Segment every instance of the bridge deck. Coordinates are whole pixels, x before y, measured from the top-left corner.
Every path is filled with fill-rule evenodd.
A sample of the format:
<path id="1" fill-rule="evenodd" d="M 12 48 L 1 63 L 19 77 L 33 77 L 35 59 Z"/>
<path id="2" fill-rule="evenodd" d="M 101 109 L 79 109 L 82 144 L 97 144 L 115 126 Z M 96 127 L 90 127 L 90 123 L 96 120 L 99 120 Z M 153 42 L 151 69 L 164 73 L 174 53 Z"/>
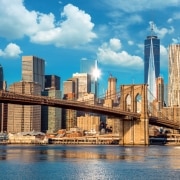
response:
<path id="1" fill-rule="evenodd" d="M 68 100 L 57 99 L 45 96 L 37 96 L 24 94 L 20 94 L 12 92 L 0 90 L 0 102 L 3 103 L 19 104 L 24 105 L 40 105 L 49 106 L 67 109 L 72 109 L 81 111 L 97 113 L 98 114 L 102 114 L 115 117 L 122 118 L 128 120 L 135 120 L 140 119 L 141 114 L 133 112 L 125 111 L 121 110 L 117 108 L 113 108 L 96 105 L 91 105 L 85 102 L 83 102 Z M 149 120 L 149 124 L 155 125 L 162 126 L 175 129 L 180 129 L 180 126 L 178 122 L 175 122 L 171 120 L 155 117 L 151 117 L 150 115 Z"/>
<path id="2" fill-rule="evenodd" d="M 83 102 L 68 100 L 57 99 L 49 97 L 43 96 L 37 96 L 24 94 L 20 94 L 12 92 L 4 91 L 0 91 L 0 102 L 5 103 L 17 104 L 30 105 L 40 105 L 56 107 L 68 109 L 80 110 L 81 111 L 90 112 L 107 115 L 122 118 L 127 117 L 127 116 L 132 118 L 126 118 L 128 119 L 135 120 L 140 118 L 140 114 L 132 112 L 124 111 L 121 110 L 116 108 L 112 108 L 96 105 L 91 105 L 85 102 Z"/>

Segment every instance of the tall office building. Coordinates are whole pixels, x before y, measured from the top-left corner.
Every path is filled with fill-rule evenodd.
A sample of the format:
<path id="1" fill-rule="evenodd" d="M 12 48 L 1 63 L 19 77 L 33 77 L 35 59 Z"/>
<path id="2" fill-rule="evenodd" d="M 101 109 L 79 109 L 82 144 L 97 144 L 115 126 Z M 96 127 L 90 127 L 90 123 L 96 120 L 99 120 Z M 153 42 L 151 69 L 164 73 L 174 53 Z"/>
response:
<path id="1" fill-rule="evenodd" d="M 78 98 L 80 98 L 84 96 L 86 94 L 91 92 L 91 76 L 87 73 L 75 73 L 74 75 L 73 73 L 73 78 L 77 78 L 78 80 Z"/>
<path id="2" fill-rule="evenodd" d="M 63 82 L 64 96 L 63 98 L 66 99 L 67 96 L 69 96 L 71 95 L 67 95 L 70 94 L 72 95 L 72 99 L 73 99 L 77 100 L 78 96 L 78 79 L 76 78 L 71 78 Z"/>
<path id="3" fill-rule="evenodd" d="M 8 107 L 6 103 L 0 103 L 0 132 L 2 132 L 7 131 L 7 107 Z M 6 90 L 6 82 L 4 81 L 4 77 L 3 68 L 0 64 L 0 90 Z"/>
<path id="4" fill-rule="evenodd" d="M 52 133 L 57 132 L 60 128 L 61 130 L 62 122 L 62 109 L 60 108 L 52 107 L 42 106 L 41 127 L 41 131 L 43 132 Z M 60 82 L 60 77 L 55 75 L 45 75 L 45 91 L 42 92 L 42 95 L 58 99 L 61 99 Z"/>
<path id="5" fill-rule="evenodd" d="M 108 79 L 108 88 L 106 92 L 106 96 L 105 99 L 110 99 L 114 101 L 112 102 L 116 102 L 117 98 L 116 90 L 117 78 L 110 76 Z"/>
<path id="6" fill-rule="evenodd" d="M 0 90 L 4 89 L 3 88 L 4 80 L 3 68 L 0 64 Z"/>
<path id="7" fill-rule="evenodd" d="M 62 125 L 62 110 L 61 108 L 42 106 L 41 127 L 41 131 L 46 133 L 54 133 L 61 129 Z M 42 93 L 42 95 L 54 98 L 59 99 L 61 98 L 61 94 L 60 90 L 50 89 L 48 89 Z"/>
<path id="8" fill-rule="evenodd" d="M 23 56 L 22 59 L 22 81 L 31 82 L 35 82 L 40 84 L 41 85 L 41 89 L 43 92 L 45 85 L 45 76 L 44 78 L 45 70 L 45 61 L 43 59 L 33 56 Z"/>
<path id="9" fill-rule="evenodd" d="M 164 79 L 162 77 L 158 77 L 156 80 L 157 90 L 157 96 L 158 108 L 157 106 L 159 112 L 164 106 Z"/>
<path id="10" fill-rule="evenodd" d="M 53 89 L 51 88 L 58 90 L 60 90 L 60 77 L 55 75 L 45 75 L 45 89 Z"/>
<path id="11" fill-rule="evenodd" d="M 3 129 L 4 120 L 3 115 L 3 103 L 0 103 L 0 132 L 1 132 L 5 131 Z M 3 88 L 3 68 L 0 64 L 0 90 L 4 89 Z"/>
<path id="12" fill-rule="evenodd" d="M 80 64 L 80 73 L 85 73 L 92 74 L 92 72 L 95 66 L 95 61 L 93 60 L 81 59 Z"/>
<path id="13" fill-rule="evenodd" d="M 148 84 L 148 98 L 149 102 L 152 102 L 155 98 L 156 100 L 156 78 L 158 78 L 160 74 L 160 41 L 157 36 L 153 35 L 153 25 L 151 25 L 151 35 L 146 38 L 144 42 L 144 83 L 147 84 Z"/>
<path id="14" fill-rule="evenodd" d="M 77 100 L 78 94 L 78 79 L 76 78 L 71 78 L 66 81 L 64 81 L 63 86 L 64 92 L 63 99 L 70 100 Z M 63 116 L 62 127 L 65 129 L 70 130 L 70 128 L 74 128 L 77 124 L 77 111 L 72 109 L 63 109 Z"/>
<path id="15" fill-rule="evenodd" d="M 41 131 L 41 106 L 39 105 L 24 105 L 8 104 L 8 119 L 7 128 L 8 132 L 14 132 L 12 133 L 22 132 L 26 132 L 34 130 L 37 131 Z M 32 95 L 39 95 L 41 91 L 41 87 L 40 84 L 33 82 L 18 82 L 11 85 L 10 84 L 9 91 L 11 91 L 17 93 L 27 94 Z"/>
<path id="16" fill-rule="evenodd" d="M 98 69 L 98 64 L 97 60 L 92 60 L 82 59 L 80 65 L 80 73 L 86 73 L 90 75 L 91 75 L 91 92 L 95 94 L 95 97 L 98 97 L 98 78 L 100 77 L 96 77 L 99 75 L 97 74 L 99 70 Z"/>
<path id="17" fill-rule="evenodd" d="M 180 106 L 180 44 L 173 44 L 169 46 L 169 75 L 168 79 L 169 83 L 168 88 L 168 104 L 171 108 L 172 107 L 175 105 Z"/>

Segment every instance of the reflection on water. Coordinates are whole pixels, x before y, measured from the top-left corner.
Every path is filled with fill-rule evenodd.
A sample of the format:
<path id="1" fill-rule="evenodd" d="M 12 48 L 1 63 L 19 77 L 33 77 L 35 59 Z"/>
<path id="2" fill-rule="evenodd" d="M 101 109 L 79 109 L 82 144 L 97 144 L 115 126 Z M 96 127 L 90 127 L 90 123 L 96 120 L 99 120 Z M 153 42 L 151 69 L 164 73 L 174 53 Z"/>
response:
<path id="1" fill-rule="evenodd" d="M 11 146 L 1 146 L 0 153 L 0 160 L 12 160 L 19 159 L 25 162 L 47 161 L 56 161 L 63 158 L 75 159 L 75 158 L 88 160 L 89 159 L 100 159 L 115 160 L 136 161 L 143 161 L 144 157 L 140 154 L 144 154 L 146 150 L 146 148 L 141 148 L 143 149 L 137 148 L 128 148 L 130 147 L 125 148 L 116 146 L 86 146 L 82 147 L 76 146 L 27 146 L 15 146 L 9 145 Z"/>
<path id="2" fill-rule="evenodd" d="M 117 179 L 126 177 L 126 179 L 136 179 L 148 177 L 150 179 L 154 179 L 158 172 L 158 179 L 167 179 L 165 178 L 175 179 L 180 177 L 179 173 L 180 169 L 180 147 L 160 146 L 152 146 L 146 147 L 142 146 L 138 147 L 129 146 L 125 147 L 117 146 L 79 146 L 57 145 L 47 145 L 43 146 L 31 145 L 2 145 L 0 148 L 0 177 L 8 178 L 15 177 L 22 177 L 22 173 L 26 179 L 39 178 L 47 179 L 50 177 L 65 179 Z M 88 178 L 86 174 L 89 174 Z"/>

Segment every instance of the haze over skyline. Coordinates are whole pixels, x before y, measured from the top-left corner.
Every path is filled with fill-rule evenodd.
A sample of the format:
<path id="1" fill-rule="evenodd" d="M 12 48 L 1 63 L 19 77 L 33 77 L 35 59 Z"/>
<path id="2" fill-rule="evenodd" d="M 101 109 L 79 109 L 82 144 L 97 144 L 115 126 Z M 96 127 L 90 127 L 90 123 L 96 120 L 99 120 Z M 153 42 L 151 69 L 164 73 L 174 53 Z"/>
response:
<path id="1" fill-rule="evenodd" d="M 140 2 L 137 0 L 126 1 L 120 0 L 91 0 L 87 1 L 81 0 L 71 0 L 67 1 L 51 0 L 40 0 L 36 1 L 24 0 L 0 0 L 0 63 L 3 67 L 4 71 L 4 79 L 7 81 L 8 85 L 21 80 L 21 62 L 22 56 L 33 55 L 44 59 L 46 63 L 45 74 L 54 74 L 61 77 L 61 83 L 71 77 L 73 73 L 80 72 L 80 59 L 94 60 L 98 60 L 99 66 L 101 70 L 100 84 L 100 88 L 105 88 L 107 84 L 107 80 L 110 74 L 118 79 L 118 85 L 122 84 L 143 83 L 144 71 L 143 58 L 144 60 L 144 39 L 151 34 L 150 29 L 150 23 L 154 21 L 154 32 L 160 40 L 160 50 L 161 54 L 160 61 L 160 73 L 167 84 L 168 64 L 168 46 L 173 43 L 180 43 L 180 36 L 179 34 L 180 28 L 178 24 L 180 20 L 180 0 L 168 0 L 165 2 L 152 0 L 154 1 L 144 0 Z"/>

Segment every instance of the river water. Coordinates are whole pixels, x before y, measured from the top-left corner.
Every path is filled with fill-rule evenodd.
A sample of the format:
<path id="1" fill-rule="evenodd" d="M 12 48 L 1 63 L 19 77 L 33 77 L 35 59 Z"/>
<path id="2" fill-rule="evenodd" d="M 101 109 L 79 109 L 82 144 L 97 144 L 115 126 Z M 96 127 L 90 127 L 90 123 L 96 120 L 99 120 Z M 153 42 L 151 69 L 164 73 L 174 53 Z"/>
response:
<path id="1" fill-rule="evenodd" d="M 180 179 L 180 146 L 123 146 L 91 145 L 93 146 L 67 145 L 0 145 L 0 179 L 5 180 L 13 179 L 14 180 L 50 180 L 93 180 L 137 180 L 145 179 L 152 180 L 165 180 Z"/>

